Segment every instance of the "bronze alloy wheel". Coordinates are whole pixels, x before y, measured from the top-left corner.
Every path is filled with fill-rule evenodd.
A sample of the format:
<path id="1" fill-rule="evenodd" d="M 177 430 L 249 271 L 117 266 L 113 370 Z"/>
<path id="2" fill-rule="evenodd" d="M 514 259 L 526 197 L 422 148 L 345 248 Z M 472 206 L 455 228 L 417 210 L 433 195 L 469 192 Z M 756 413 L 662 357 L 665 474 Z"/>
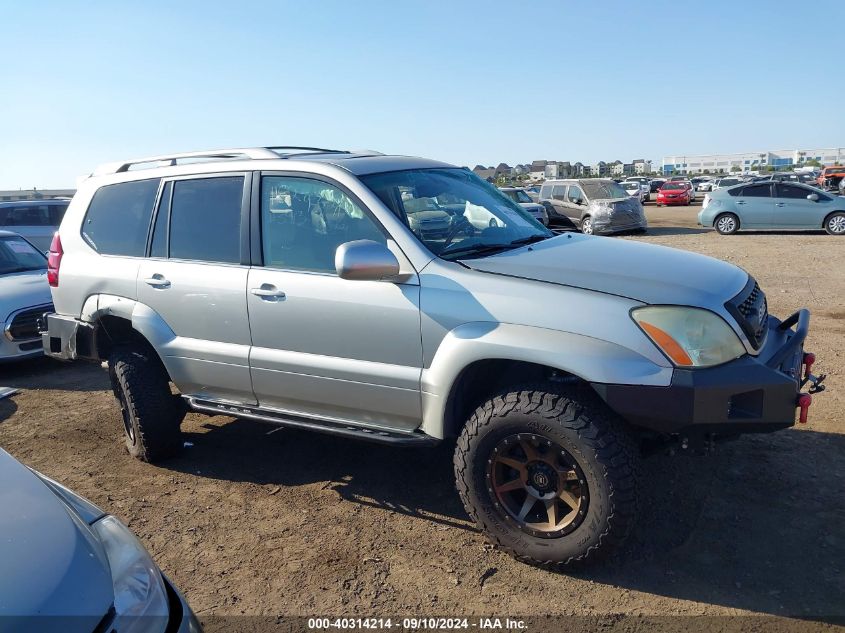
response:
<path id="1" fill-rule="evenodd" d="M 547 538 L 561 537 L 574 531 L 583 520 L 587 512 L 589 500 L 589 493 L 584 473 L 573 457 L 558 444 L 540 435 L 528 433 L 506 436 L 497 444 L 489 458 L 486 479 L 487 489 L 497 508 L 508 521 L 513 523 L 526 533 L 536 537 Z"/>

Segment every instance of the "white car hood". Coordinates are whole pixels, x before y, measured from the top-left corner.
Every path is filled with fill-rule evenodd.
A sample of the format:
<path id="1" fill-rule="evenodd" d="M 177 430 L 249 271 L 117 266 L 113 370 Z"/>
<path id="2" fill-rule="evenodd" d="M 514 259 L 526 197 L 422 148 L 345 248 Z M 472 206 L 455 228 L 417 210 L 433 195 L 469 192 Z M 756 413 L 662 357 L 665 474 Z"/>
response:
<path id="1" fill-rule="evenodd" d="M 709 307 L 719 306 L 740 292 L 748 282 L 748 274 L 734 265 L 709 257 L 671 248 L 615 238 L 569 233 L 531 245 L 484 258 L 464 260 L 464 264 L 474 270 L 582 288 L 621 296 L 651 304 L 670 304 Z"/>
<path id="2" fill-rule="evenodd" d="M 52 302 L 51 294 L 46 275 L 46 270 L 0 275 L 0 323 L 4 322 L 12 312 L 25 308 L 48 304 Z"/>

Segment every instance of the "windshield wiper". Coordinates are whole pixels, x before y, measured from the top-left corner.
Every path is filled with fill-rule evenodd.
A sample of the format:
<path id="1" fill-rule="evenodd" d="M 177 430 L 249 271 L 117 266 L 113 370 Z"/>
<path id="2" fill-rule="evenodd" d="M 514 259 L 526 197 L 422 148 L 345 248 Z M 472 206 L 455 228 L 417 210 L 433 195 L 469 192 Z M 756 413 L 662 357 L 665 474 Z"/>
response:
<path id="1" fill-rule="evenodd" d="M 554 235 L 533 234 L 522 238 L 515 239 L 508 244 L 515 246 L 518 246 L 535 243 L 543 240 L 550 239 Z"/>
<path id="2" fill-rule="evenodd" d="M 447 248 L 445 252 L 438 253 L 442 259 L 453 259 L 455 255 L 466 255 L 471 254 L 475 255 L 488 254 L 507 250 L 513 247 L 510 243 L 496 244 L 475 244 L 462 246 L 452 249 Z"/>

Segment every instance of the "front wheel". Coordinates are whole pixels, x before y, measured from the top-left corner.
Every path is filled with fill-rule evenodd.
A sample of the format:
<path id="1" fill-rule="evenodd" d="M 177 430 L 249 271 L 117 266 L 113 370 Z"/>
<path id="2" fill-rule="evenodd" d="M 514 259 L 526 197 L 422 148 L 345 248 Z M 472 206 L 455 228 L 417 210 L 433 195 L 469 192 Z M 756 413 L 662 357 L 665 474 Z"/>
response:
<path id="1" fill-rule="evenodd" d="M 728 235 L 736 233 L 740 226 L 738 217 L 731 213 L 726 213 L 717 217 L 714 223 L 717 232 L 723 235 Z"/>
<path id="2" fill-rule="evenodd" d="M 593 394 L 584 390 L 558 390 L 551 386 L 502 393 L 479 407 L 467 423 L 458 439 L 454 460 L 457 488 L 467 511 L 490 541 L 519 560 L 542 566 L 553 567 L 605 557 L 623 542 L 633 523 L 637 508 L 638 448 L 620 420 Z"/>
<path id="3" fill-rule="evenodd" d="M 582 219 L 581 224 L 581 229 L 582 233 L 589 235 L 593 235 L 593 225 L 592 220 L 590 216 L 587 216 Z"/>
<path id="4" fill-rule="evenodd" d="M 827 233 L 831 235 L 845 235 L 845 213 L 841 212 L 837 212 L 832 214 L 826 219 L 824 227 Z"/>

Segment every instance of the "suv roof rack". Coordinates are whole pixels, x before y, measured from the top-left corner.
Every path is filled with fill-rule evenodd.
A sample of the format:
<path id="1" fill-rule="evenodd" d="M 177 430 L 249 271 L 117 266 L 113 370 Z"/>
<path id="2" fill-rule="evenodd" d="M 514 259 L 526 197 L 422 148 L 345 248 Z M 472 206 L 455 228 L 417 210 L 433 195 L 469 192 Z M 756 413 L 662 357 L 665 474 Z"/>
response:
<path id="1" fill-rule="evenodd" d="M 204 158 L 213 159 L 233 159 L 237 158 L 258 159 L 279 159 L 279 154 L 268 148 L 239 148 L 237 149 L 230 149 L 179 153 L 141 158 L 102 164 L 95 169 L 92 175 L 98 176 L 125 172 L 134 166 L 149 163 L 167 163 L 171 166 L 177 165 L 180 160 Z"/>

